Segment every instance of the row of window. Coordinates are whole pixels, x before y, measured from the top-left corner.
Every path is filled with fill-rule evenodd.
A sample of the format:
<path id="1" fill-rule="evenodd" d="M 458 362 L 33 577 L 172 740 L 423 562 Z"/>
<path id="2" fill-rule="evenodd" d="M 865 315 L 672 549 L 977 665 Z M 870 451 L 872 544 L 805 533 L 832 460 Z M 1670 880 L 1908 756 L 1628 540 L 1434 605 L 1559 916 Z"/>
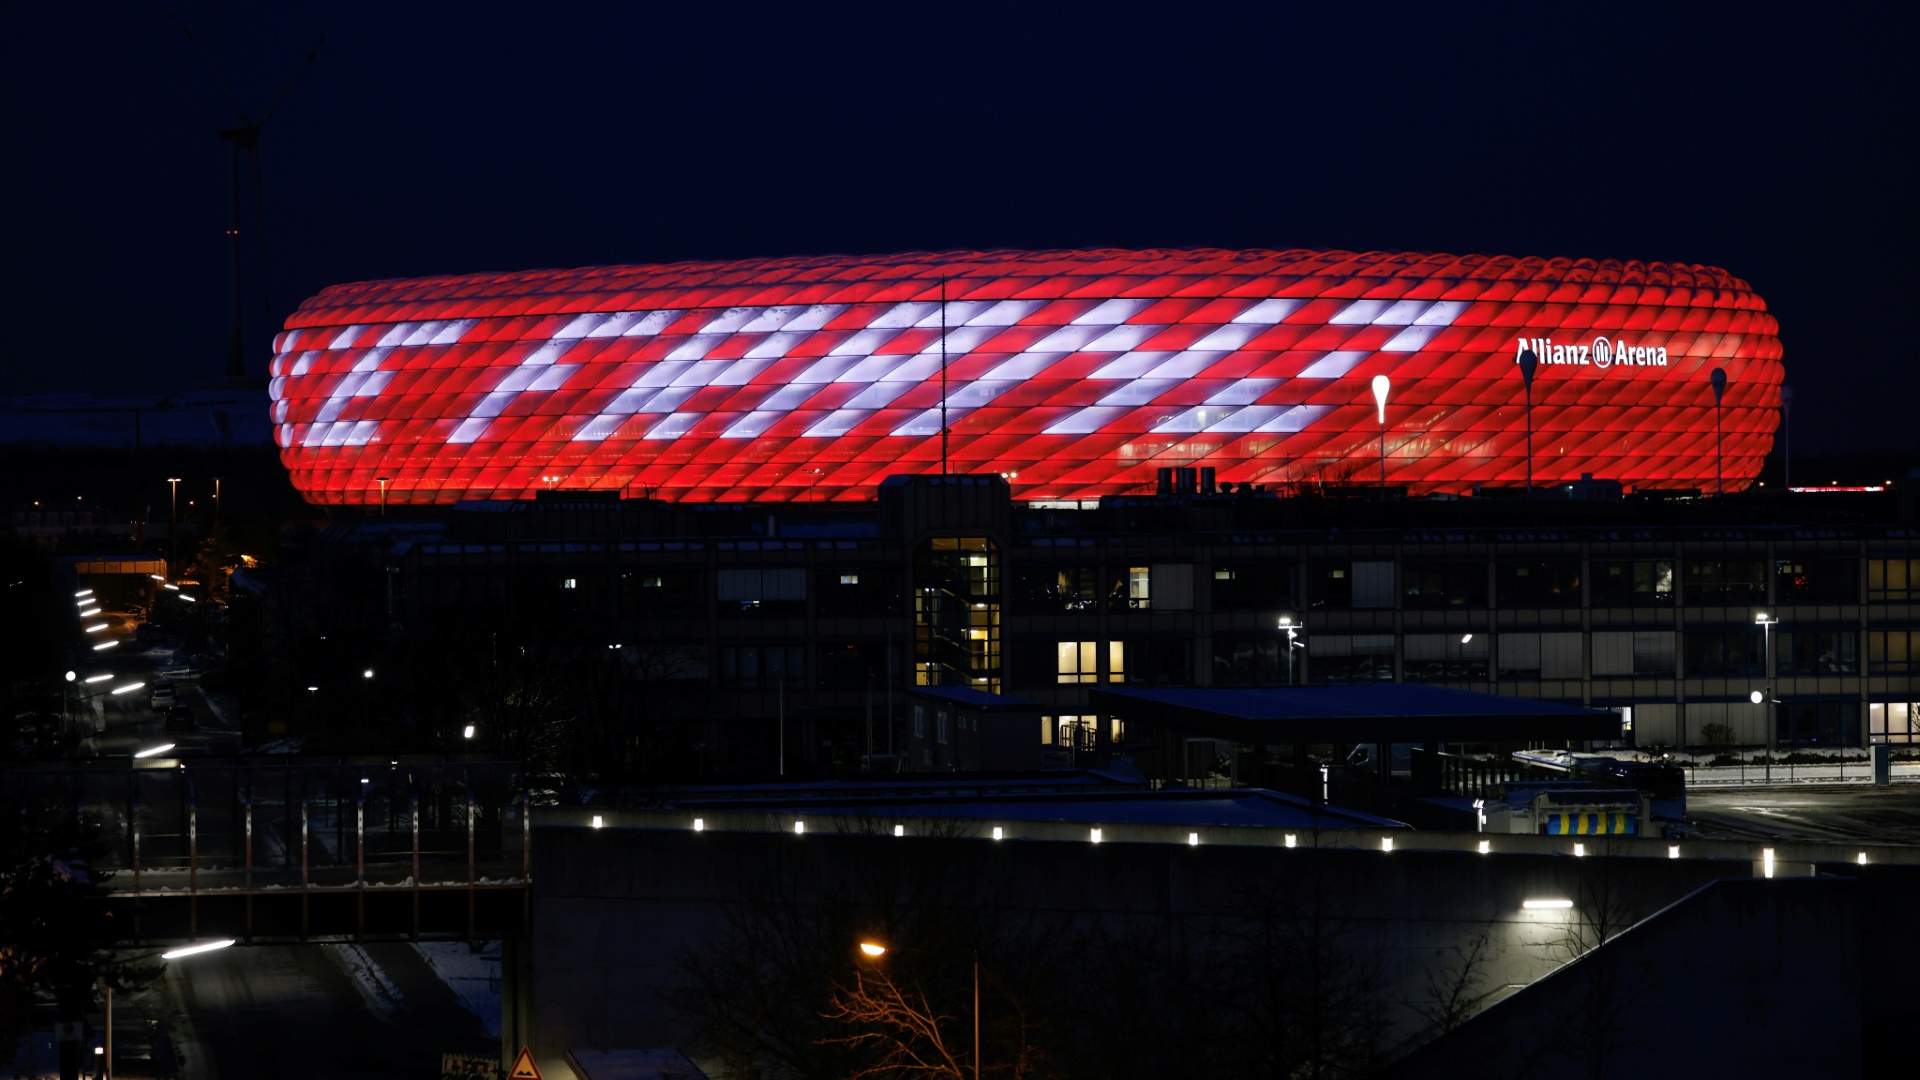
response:
<path id="1" fill-rule="evenodd" d="M 1530 609 L 1671 606 L 1681 598 L 1698 605 L 1756 605 L 1769 601 L 1769 563 L 1763 559 L 1565 559 L 1482 560 L 1310 561 L 1302 569 L 1284 559 L 1215 563 L 1207 574 L 1212 610 L 1225 612 L 1404 607 L 1408 609 Z M 810 592 L 822 618 L 901 614 L 904 583 L 898 570 L 865 568 L 750 568 L 719 570 L 715 586 L 721 617 L 803 616 Z M 1008 603 L 1015 614 L 1194 608 L 1195 584 L 1192 564 L 1016 567 L 1012 570 Z M 1857 559 L 1824 556 L 1781 558 L 1771 562 L 1771 595 L 1778 604 L 1855 603 L 1862 597 Z M 636 614 L 694 616 L 705 609 L 702 572 L 622 573 L 622 600 Z M 1866 601 L 1920 600 L 1920 558 L 1866 559 Z M 959 591 L 972 593 L 986 585 L 986 567 L 971 568 L 981 580 L 959 583 Z M 564 578 L 562 588 L 577 588 L 579 578 Z"/>
<path id="2" fill-rule="evenodd" d="M 1741 629 L 1686 631 L 1502 632 L 1497 639 L 1487 634 L 1408 634 L 1401 636 L 1400 680 L 1420 682 L 1646 677 L 1692 677 L 1765 677 L 1765 642 L 1761 631 Z M 1396 637 L 1390 634 L 1321 634 L 1293 639 L 1280 634 L 1215 634 L 1209 659 L 1212 686 L 1394 680 Z M 1192 641 L 1172 638 L 1137 638 L 1105 641 L 1016 640 L 1010 643 L 1014 685 L 1026 687 L 1103 683 L 1190 685 L 1195 681 Z M 1920 630 L 1867 631 L 1863 658 L 1856 630 L 1809 629 L 1776 632 L 1773 645 L 1776 676 L 1920 674 Z M 724 645 L 719 651 L 718 676 L 722 687 L 765 690 L 804 682 L 804 645 Z M 851 643 L 818 646 L 818 686 L 825 690 L 859 690 L 886 677 L 884 643 Z M 998 669 L 998 656 L 987 652 L 984 631 L 975 645 L 975 670 Z"/>

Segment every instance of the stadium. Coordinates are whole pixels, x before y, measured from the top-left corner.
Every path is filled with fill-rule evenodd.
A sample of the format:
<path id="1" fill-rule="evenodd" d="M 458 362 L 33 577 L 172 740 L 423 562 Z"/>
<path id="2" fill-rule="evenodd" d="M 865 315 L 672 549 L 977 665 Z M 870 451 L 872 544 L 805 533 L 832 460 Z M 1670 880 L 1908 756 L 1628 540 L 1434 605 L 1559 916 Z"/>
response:
<path id="1" fill-rule="evenodd" d="M 682 502 L 869 501 L 889 473 L 999 473 L 1020 501 L 1078 500 L 1151 491 L 1160 468 L 1211 468 L 1218 482 L 1277 490 L 1364 483 L 1430 495 L 1556 484 L 1593 476 L 1636 488 L 1739 490 L 1755 481 L 1778 426 L 1782 371 L 1777 322 L 1747 283 L 1717 268 L 1688 264 L 1313 250 L 1094 250 L 794 258 L 440 276 L 335 285 L 303 303 L 276 337 L 270 387 L 276 444 L 298 490 L 318 504 L 424 504 L 529 499 L 542 490 L 597 490 Z M 1519 360 L 1529 351 L 1540 361 L 1529 392 Z"/>

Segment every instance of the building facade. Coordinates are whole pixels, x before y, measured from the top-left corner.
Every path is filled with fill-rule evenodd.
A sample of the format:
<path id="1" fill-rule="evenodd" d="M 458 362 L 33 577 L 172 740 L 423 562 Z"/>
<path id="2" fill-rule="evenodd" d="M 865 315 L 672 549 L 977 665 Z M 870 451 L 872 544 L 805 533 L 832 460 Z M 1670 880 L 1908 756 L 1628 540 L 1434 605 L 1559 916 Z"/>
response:
<path id="1" fill-rule="evenodd" d="M 1264 686 L 1403 680 L 1619 710 L 1626 745 L 1689 748 L 1828 747 L 1920 741 L 1920 544 L 1911 528 L 1863 521 L 1801 526 L 1716 523 L 1711 505 L 1654 514 L 1625 504 L 1373 503 L 1204 494 L 1107 500 L 1098 510 L 1041 510 L 1014 503 L 999 477 L 901 477 L 867 508 L 779 509 L 556 500 L 451 513 L 447 538 L 414 541 L 394 563 L 401 621 L 445 618 L 530 596 L 566 597 L 571 625 L 627 650 L 676 650 L 679 678 L 710 693 L 716 745 L 747 748 L 736 732 L 765 732 L 776 709 L 792 728 L 787 753 L 848 763 L 866 751 L 864 718 L 878 714 L 883 754 L 906 744 L 908 686 L 964 687 L 1034 701 L 1044 716 L 1032 740 L 1034 764 L 1132 743 L 1121 721 L 1090 708 L 1085 691 L 1096 686 Z"/>
<path id="2" fill-rule="evenodd" d="M 304 302 L 276 339 L 270 389 L 276 442 L 297 489 L 316 504 L 384 505 L 527 499 L 542 491 L 598 491 L 677 502 L 868 502 L 890 474 L 1004 475 L 1018 500 L 1079 500 L 1151 492 L 1160 469 L 1211 469 L 1218 483 L 1282 491 L 1363 481 L 1419 494 L 1558 484 L 1588 475 L 1638 488 L 1744 489 L 1755 478 L 1778 425 L 1782 371 L 1777 322 L 1747 283 L 1717 268 L 1676 263 L 1301 250 L 1011 251 L 780 259 L 433 277 L 335 286 Z"/>

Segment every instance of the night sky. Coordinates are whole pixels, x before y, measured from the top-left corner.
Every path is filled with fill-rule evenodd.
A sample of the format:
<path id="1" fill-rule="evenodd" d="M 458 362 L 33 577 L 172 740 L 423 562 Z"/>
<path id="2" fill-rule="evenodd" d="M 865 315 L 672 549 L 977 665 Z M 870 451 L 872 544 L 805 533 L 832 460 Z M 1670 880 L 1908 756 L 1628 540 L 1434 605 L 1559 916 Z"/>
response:
<path id="1" fill-rule="evenodd" d="M 1716 264 L 1751 282 L 1780 319 L 1794 401 L 1794 453 L 1917 452 L 1920 372 L 1907 331 L 1915 318 L 1917 80 L 1897 6 L 1441 5 L 1112 5 L 649 5 L 183 4 L 14 6 L 4 38 L 6 394 L 170 392 L 223 369 L 226 314 L 227 149 L 213 132 L 234 119 L 214 66 L 247 110 L 261 112 L 323 34 L 318 57 L 264 130 L 271 320 L 262 314 L 251 193 L 242 211 L 249 242 L 248 370 L 264 375 L 271 333 L 300 300 L 335 282 L 432 273 L 758 256 L 1004 247 L 1329 247 L 1660 260 Z"/>

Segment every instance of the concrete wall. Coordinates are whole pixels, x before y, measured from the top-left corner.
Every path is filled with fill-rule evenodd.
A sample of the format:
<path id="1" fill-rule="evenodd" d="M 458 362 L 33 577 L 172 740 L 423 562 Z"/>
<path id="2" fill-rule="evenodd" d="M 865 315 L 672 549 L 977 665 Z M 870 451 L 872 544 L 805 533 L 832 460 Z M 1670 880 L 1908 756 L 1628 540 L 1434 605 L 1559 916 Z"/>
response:
<path id="1" fill-rule="evenodd" d="M 1870 1070 L 1863 1054 L 1863 969 L 1873 965 L 1861 945 L 1863 882 L 1851 878 L 1721 881 L 1483 1013 L 1388 1071 L 1390 1076 L 1671 1076 L 1733 1074 L 1748 1077 L 1911 1075 L 1881 1055 Z"/>
<path id="2" fill-rule="evenodd" d="M 570 1049 L 685 1046 L 692 1030 L 666 998 L 685 977 L 683 962 L 723 934 L 725 905 L 771 894 L 779 904 L 914 903 L 903 881 L 937 889 L 945 902 L 1033 922 L 1090 923 L 1179 955 L 1195 920 L 1241 915 L 1251 895 L 1270 890 L 1309 890 L 1329 900 L 1347 944 L 1376 958 L 1386 986 L 1389 1043 L 1417 1030 L 1427 974 L 1454 961 L 1455 949 L 1485 930 L 1490 945 L 1480 979 L 1484 991 L 1537 981 L 1567 958 L 1557 947 L 1573 923 L 1610 912 L 1651 913 L 1720 877 L 1748 878 L 1752 864 L 1740 861 L 1424 851 L 1127 843 L 849 835 L 536 826 L 533 958 L 534 1043 L 543 1067 Z M 1547 897 L 1575 900 L 1572 911 L 1523 911 L 1523 900 Z M 877 897 L 872 882 L 888 881 L 894 896 Z"/>

